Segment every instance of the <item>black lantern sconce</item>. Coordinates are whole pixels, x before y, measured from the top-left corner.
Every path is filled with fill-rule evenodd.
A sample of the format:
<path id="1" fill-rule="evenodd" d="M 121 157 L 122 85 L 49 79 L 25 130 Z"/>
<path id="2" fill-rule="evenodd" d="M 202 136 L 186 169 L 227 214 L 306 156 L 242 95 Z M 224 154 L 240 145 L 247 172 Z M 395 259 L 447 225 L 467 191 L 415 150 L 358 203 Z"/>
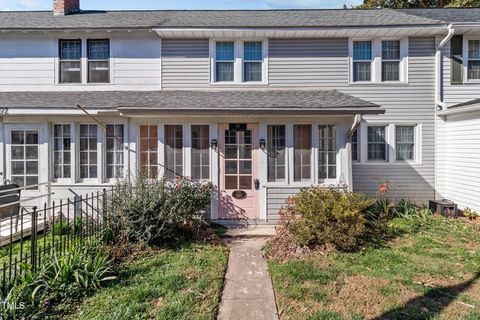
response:
<path id="1" fill-rule="evenodd" d="M 261 150 L 265 150 L 266 146 L 266 140 L 264 139 L 260 139 L 259 145 L 260 143 L 260 148 Z"/>
<path id="2" fill-rule="evenodd" d="M 212 139 L 211 142 L 211 148 L 216 151 L 218 147 L 218 143 L 216 139 Z"/>

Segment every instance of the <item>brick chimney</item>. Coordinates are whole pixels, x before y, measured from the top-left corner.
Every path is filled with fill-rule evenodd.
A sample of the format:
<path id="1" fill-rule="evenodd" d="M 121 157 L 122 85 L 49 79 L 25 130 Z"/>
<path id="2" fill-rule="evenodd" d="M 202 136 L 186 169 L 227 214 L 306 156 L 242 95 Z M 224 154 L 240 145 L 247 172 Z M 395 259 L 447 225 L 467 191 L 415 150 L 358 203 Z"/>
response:
<path id="1" fill-rule="evenodd" d="M 54 15 L 66 15 L 78 12 L 80 11 L 80 0 L 53 0 L 53 11 Z"/>

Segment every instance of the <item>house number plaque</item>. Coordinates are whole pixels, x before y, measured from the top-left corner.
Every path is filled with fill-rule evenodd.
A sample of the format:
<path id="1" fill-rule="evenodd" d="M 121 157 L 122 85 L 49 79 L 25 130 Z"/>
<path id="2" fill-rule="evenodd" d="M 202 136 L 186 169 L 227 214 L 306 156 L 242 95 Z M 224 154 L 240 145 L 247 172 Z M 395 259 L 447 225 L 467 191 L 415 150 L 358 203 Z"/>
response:
<path id="1" fill-rule="evenodd" d="M 237 191 L 233 191 L 232 195 L 235 199 L 240 200 L 245 199 L 247 196 L 246 192 L 242 190 L 235 190 Z"/>

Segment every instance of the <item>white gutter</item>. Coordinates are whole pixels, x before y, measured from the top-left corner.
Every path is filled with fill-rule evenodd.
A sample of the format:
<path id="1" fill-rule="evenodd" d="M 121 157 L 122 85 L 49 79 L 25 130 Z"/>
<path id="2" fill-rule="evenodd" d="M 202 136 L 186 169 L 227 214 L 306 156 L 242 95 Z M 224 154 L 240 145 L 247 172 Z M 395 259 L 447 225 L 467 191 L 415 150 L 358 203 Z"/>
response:
<path id="1" fill-rule="evenodd" d="M 442 70 L 442 58 L 441 60 L 442 55 L 441 50 L 451 39 L 455 33 L 455 29 L 453 29 L 453 25 L 449 24 L 447 28 L 448 32 L 447 36 L 440 42 L 436 49 L 435 58 L 435 108 L 439 107 L 443 110 L 446 109 L 446 105 L 442 98 L 442 81 L 443 77 Z"/>
<path id="2" fill-rule="evenodd" d="M 476 112 L 480 111 L 480 104 L 475 105 L 469 106 L 454 108 L 448 108 L 450 109 L 440 111 L 437 113 L 438 115 L 443 117 L 451 115 L 466 113 Z"/>

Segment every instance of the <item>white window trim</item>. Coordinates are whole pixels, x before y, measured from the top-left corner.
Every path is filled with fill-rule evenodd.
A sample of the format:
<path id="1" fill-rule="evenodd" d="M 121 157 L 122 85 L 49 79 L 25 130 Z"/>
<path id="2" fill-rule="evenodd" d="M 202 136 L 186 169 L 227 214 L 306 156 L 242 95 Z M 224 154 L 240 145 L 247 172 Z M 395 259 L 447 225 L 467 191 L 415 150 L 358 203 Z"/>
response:
<path id="1" fill-rule="evenodd" d="M 349 38 L 348 48 L 349 54 L 349 85 L 376 84 L 397 84 L 401 83 L 408 84 L 408 62 L 409 40 L 408 38 Z M 354 81 L 353 76 L 353 42 L 357 41 L 372 41 L 372 54 L 371 77 L 371 81 Z M 388 41 L 391 40 L 400 40 L 400 81 L 382 81 L 382 41 Z"/>
<path id="2" fill-rule="evenodd" d="M 316 133 L 316 138 L 317 142 L 316 149 L 316 156 L 315 163 L 317 167 L 315 170 L 316 177 L 315 178 L 316 183 L 320 185 L 327 185 L 338 184 L 340 172 L 339 167 L 341 165 L 339 155 L 339 142 L 338 133 L 339 125 L 334 123 L 332 124 L 317 124 L 316 127 L 317 128 Z M 319 151 L 319 138 L 320 140 L 319 133 L 320 135 L 319 128 L 321 125 L 326 126 L 331 126 L 335 128 L 335 150 L 336 154 L 335 156 L 336 160 L 335 165 L 335 169 L 336 173 L 335 174 L 336 178 L 332 178 L 320 179 L 319 176 L 319 159 L 318 155 Z M 327 173 L 328 169 L 331 165 L 328 164 L 329 157 L 327 155 Z M 327 153 L 329 152 L 331 151 L 327 151 Z"/>
<path id="3" fill-rule="evenodd" d="M 262 39 L 254 38 L 237 39 L 227 38 L 211 38 L 209 42 L 210 77 L 210 85 L 217 86 L 232 86 L 230 85 L 239 86 L 249 86 L 268 85 L 268 39 L 260 38 Z M 251 81 L 245 82 L 243 78 L 244 59 L 244 42 L 262 42 L 262 81 L 255 82 Z M 216 82 L 216 42 L 234 42 L 234 80 L 230 81 Z"/>
<path id="4" fill-rule="evenodd" d="M 463 40 L 463 52 L 464 76 L 464 83 L 480 83 L 480 79 L 469 79 L 468 77 L 468 73 L 469 53 L 469 41 L 472 40 L 480 40 L 480 36 L 468 36 L 464 35 Z"/>
<path id="5" fill-rule="evenodd" d="M 285 178 L 281 181 L 268 181 L 268 153 L 267 153 L 265 165 L 266 171 L 266 176 L 265 181 L 267 186 L 277 186 L 288 185 L 290 181 L 294 181 L 289 179 L 289 169 L 290 165 L 289 161 L 290 155 L 289 148 L 290 150 L 289 143 L 291 139 L 291 145 L 293 149 L 293 125 L 291 128 L 292 137 L 291 137 L 289 141 L 289 130 L 288 128 L 289 124 L 276 122 L 274 123 L 265 123 L 265 129 L 266 131 L 265 136 L 266 146 L 266 150 L 268 150 L 268 126 L 285 126 Z"/>
<path id="6" fill-rule="evenodd" d="M 89 184 L 102 184 L 104 180 L 103 176 L 104 174 L 103 166 L 104 164 L 104 158 L 105 134 L 103 129 L 97 123 L 91 122 L 81 122 L 75 124 L 75 144 L 78 148 L 75 148 L 75 158 L 76 182 L 80 183 Z M 96 162 L 97 170 L 97 178 L 81 178 L 80 175 L 80 125 L 96 125 L 97 129 L 97 164 Z"/>
<path id="7" fill-rule="evenodd" d="M 70 183 L 75 180 L 75 161 L 74 159 L 76 155 L 74 150 L 75 140 L 75 123 L 64 122 L 60 121 L 61 122 L 53 122 L 49 125 L 51 126 L 50 130 L 51 134 L 49 140 L 51 144 L 51 151 L 49 157 L 51 164 L 51 179 L 54 183 L 63 184 Z M 54 155 L 55 151 L 54 147 L 55 143 L 54 126 L 56 125 L 70 125 L 70 178 L 55 178 L 54 175 L 55 166 L 54 161 Z"/>
<path id="8" fill-rule="evenodd" d="M 54 80 L 55 86 L 64 86 L 68 87 L 73 86 L 105 86 L 114 85 L 115 83 L 113 66 L 114 66 L 113 60 L 114 54 L 114 41 L 113 37 L 97 37 L 75 36 L 69 37 L 60 37 L 54 39 L 54 47 L 55 53 L 54 57 L 55 63 Z M 94 83 L 88 82 L 88 40 L 109 40 L 109 51 L 110 55 L 109 60 L 109 82 L 101 83 Z M 81 56 L 80 60 L 81 74 L 81 82 L 75 83 L 64 83 L 60 82 L 60 48 L 59 44 L 61 40 L 81 40 Z"/>
<path id="9" fill-rule="evenodd" d="M 103 144 L 102 152 L 106 155 L 101 157 L 104 159 L 104 163 L 101 164 L 104 169 L 103 171 L 105 176 L 103 180 L 107 183 L 113 184 L 123 179 L 128 177 L 128 149 L 127 151 L 128 128 L 127 130 L 128 124 L 125 122 L 120 122 L 108 121 L 104 124 L 109 125 L 123 125 L 123 178 L 107 178 L 107 168 L 106 147 L 107 131 L 102 128 L 100 129 L 104 132 L 102 144 Z"/>
<path id="10" fill-rule="evenodd" d="M 358 149 L 358 161 L 351 161 L 355 165 L 372 165 L 376 166 L 381 165 L 395 165 L 400 166 L 405 165 L 409 166 L 414 165 L 421 165 L 423 161 L 422 145 L 423 137 L 423 127 L 422 123 L 402 122 L 391 123 L 379 122 L 367 122 L 369 123 L 362 122 L 358 129 L 359 133 L 357 145 Z M 368 160 L 368 126 L 385 126 L 386 129 L 387 159 L 386 161 L 380 160 Z M 396 160 L 396 126 L 415 126 L 414 155 L 414 160 Z"/>
<path id="11" fill-rule="evenodd" d="M 212 131 L 212 127 L 210 123 L 200 122 L 202 123 L 192 123 L 186 124 L 184 128 L 188 130 L 188 138 L 185 134 L 184 141 L 184 145 L 186 150 L 185 155 L 185 166 L 184 170 L 187 177 L 192 177 L 193 155 L 193 141 L 191 133 L 192 133 L 192 126 L 208 126 L 209 130 L 208 129 L 209 134 L 208 138 L 209 162 L 209 173 L 208 178 L 199 180 L 202 181 L 212 181 L 212 155 L 211 151 Z"/>

